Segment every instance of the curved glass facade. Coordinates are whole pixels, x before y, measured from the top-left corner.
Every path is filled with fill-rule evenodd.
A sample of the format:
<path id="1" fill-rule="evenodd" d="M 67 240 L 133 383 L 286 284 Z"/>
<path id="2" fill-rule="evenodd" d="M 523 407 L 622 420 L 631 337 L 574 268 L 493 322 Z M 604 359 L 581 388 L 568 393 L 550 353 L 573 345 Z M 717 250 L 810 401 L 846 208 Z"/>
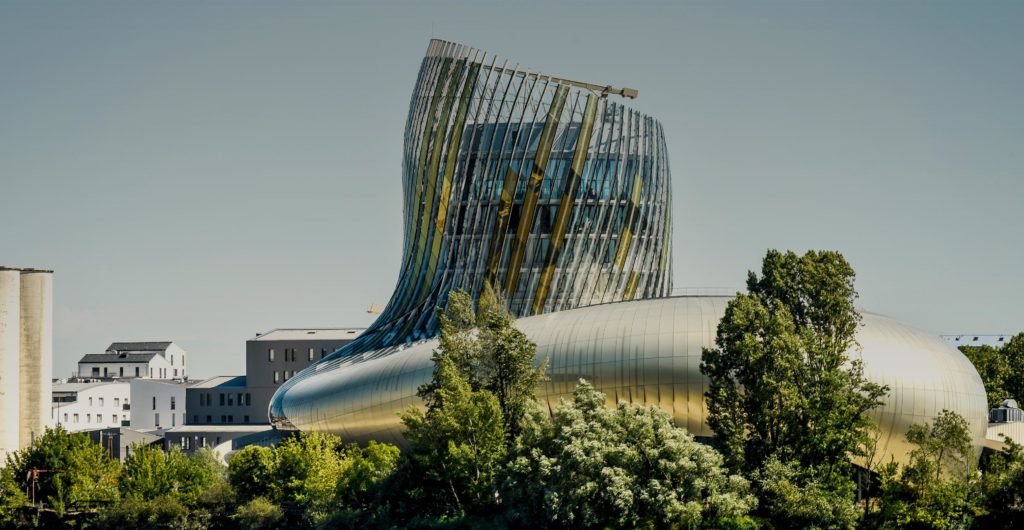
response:
<path id="1" fill-rule="evenodd" d="M 492 55 L 457 44 L 434 40 L 428 45 L 411 100 L 405 134 L 403 174 L 405 236 L 402 268 L 395 292 L 380 317 L 352 347 L 339 352 L 338 356 L 429 338 L 438 332 L 435 308 L 444 304 L 448 291 L 461 288 L 477 297 L 486 280 L 504 293 L 514 316 L 525 316 L 613 301 L 665 296 L 670 290 L 670 175 L 662 128 L 658 122 L 615 101 L 615 96 L 568 81 L 524 70 Z"/>
<path id="2" fill-rule="evenodd" d="M 551 408 L 584 377 L 613 399 L 660 406 L 694 434 L 708 435 L 704 397 L 708 381 L 699 372 L 701 348 L 712 345 L 727 297 L 666 297 L 671 290 L 670 175 L 662 129 L 658 122 L 623 105 L 618 96 L 636 95 L 634 91 L 564 80 L 528 71 L 472 48 L 436 40 L 430 43 L 413 92 L 405 133 L 403 176 L 405 234 L 402 270 L 393 297 L 379 318 L 361 337 L 286 382 L 271 399 L 271 420 L 277 427 L 336 432 L 349 441 L 379 440 L 403 443 L 398 412 L 419 402 L 415 390 L 430 378 L 438 325 L 436 311 L 452 289 L 464 289 L 476 299 L 487 281 L 504 294 L 519 328 L 538 344 L 538 356 L 548 358 L 550 379 L 538 392 Z M 883 433 L 882 452 L 903 459 L 908 449 L 902 437 L 910 423 L 930 421 L 944 408 L 962 413 L 971 423 L 977 446 L 984 434 L 986 396 L 979 375 L 959 352 L 936 338 L 880 316 L 867 314 L 858 336 L 867 377 L 892 388 L 886 404 L 872 413 Z"/>

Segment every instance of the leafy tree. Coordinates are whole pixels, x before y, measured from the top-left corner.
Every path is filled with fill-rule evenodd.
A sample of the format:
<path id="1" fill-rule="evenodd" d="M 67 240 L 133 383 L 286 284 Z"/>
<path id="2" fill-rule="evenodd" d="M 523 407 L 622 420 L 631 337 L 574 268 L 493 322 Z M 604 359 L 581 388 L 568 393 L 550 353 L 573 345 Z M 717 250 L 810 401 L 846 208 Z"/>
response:
<path id="1" fill-rule="evenodd" d="M 1005 436 L 1004 441 L 1007 447 L 1002 451 L 990 456 L 985 463 L 982 481 L 983 505 L 984 513 L 977 521 L 976 527 L 994 529 L 1012 529 L 1024 527 L 1024 447 Z"/>
<path id="2" fill-rule="evenodd" d="M 655 407 L 640 407 L 621 402 L 615 410 L 605 407 L 605 396 L 584 381 L 575 389 L 573 401 L 562 404 L 554 413 L 552 428 L 533 429 L 523 436 L 522 453 L 511 464 L 505 490 L 511 502 L 526 508 L 540 505 L 545 513 L 534 515 L 534 525 L 549 521 L 563 527 L 599 528 L 612 527 L 628 528 L 645 527 L 672 528 L 724 527 L 751 523 L 746 515 L 756 504 L 745 479 L 727 473 L 722 466 L 722 457 L 714 450 L 698 443 L 683 429 L 674 427 L 668 414 Z"/>
<path id="3" fill-rule="evenodd" d="M 19 514 L 19 510 L 29 504 L 29 499 L 24 490 L 15 478 L 13 468 L 9 465 L 0 470 L 0 527 L 11 527 L 23 522 Z"/>
<path id="4" fill-rule="evenodd" d="M 770 250 L 764 258 L 761 277 L 750 271 L 746 291 L 730 301 L 717 331 L 716 347 L 704 349 L 701 370 L 709 379 L 710 387 L 705 395 L 709 411 L 708 423 L 716 433 L 728 463 L 734 469 L 756 470 L 771 457 L 829 474 L 849 475 L 849 457 L 859 454 L 866 443 L 870 422 L 866 413 L 881 403 L 887 389 L 865 379 L 861 360 L 846 353 L 856 346 L 855 334 L 861 318 L 855 307 L 854 270 L 839 252 L 811 250 L 802 256 Z"/>
<path id="5" fill-rule="evenodd" d="M 802 468 L 795 461 L 783 462 L 773 455 L 762 467 L 752 474 L 761 497 L 765 502 L 765 511 L 770 521 L 782 522 L 788 528 L 843 529 L 853 527 L 861 514 L 856 508 L 853 482 L 841 476 L 818 473 L 813 469 Z"/>
<path id="6" fill-rule="evenodd" d="M 123 497 L 132 497 L 144 500 L 151 500 L 164 496 L 173 496 L 186 505 L 192 505 L 198 500 L 199 496 L 211 486 L 215 480 L 218 464 L 209 452 L 201 452 L 194 455 L 187 455 L 176 446 L 167 451 L 153 445 L 135 444 L 125 461 L 120 482 L 120 490 Z"/>
<path id="7" fill-rule="evenodd" d="M 486 390 L 496 397 L 506 425 L 506 443 L 510 448 L 521 430 L 526 414 L 536 403 L 535 394 L 538 384 L 544 380 L 546 361 L 535 367 L 536 345 L 513 324 L 514 319 L 508 312 L 504 302 L 486 282 L 477 311 L 473 310 L 472 298 L 463 291 L 451 291 L 444 310 L 439 312 L 440 328 L 439 347 L 434 353 L 435 371 L 433 379 L 418 390 L 428 407 L 437 406 L 438 370 L 437 360 L 443 357 L 449 358 L 458 374 L 467 381 L 473 391 Z"/>
<path id="8" fill-rule="evenodd" d="M 268 498 L 271 494 L 274 470 L 274 449 L 252 445 L 244 448 L 233 455 L 228 463 L 228 480 L 236 492 L 240 501 L 246 502 L 259 497 Z"/>
<path id="9" fill-rule="evenodd" d="M 327 518 L 334 504 L 335 495 L 342 477 L 343 468 L 341 439 L 328 433 L 310 432 L 287 438 L 275 448 L 271 487 L 272 495 L 284 508 L 290 525 L 315 525 Z"/>
<path id="10" fill-rule="evenodd" d="M 88 526 L 97 530 L 122 530 L 127 529 L 150 530 L 205 530 L 209 528 L 209 514 L 192 511 L 174 496 L 164 495 L 148 500 L 138 497 L 129 497 L 100 511 L 96 519 Z"/>
<path id="11" fill-rule="evenodd" d="M 61 514 L 70 509 L 111 502 L 118 498 L 118 479 L 121 469 L 119 462 L 111 458 L 107 451 L 93 442 L 87 435 L 80 433 L 69 433 L 60 426 L 53 429 L 47 428 L 44 434 L 37 438 L 34 445 L 8 455 L 7 466 L 18 488 L 24 491 L 31 491 L 32 481 L 29 475 L 32 470 L 41 470 L 35 483 L 36 501 L 43 501 Z"/>
<path id="12" fill-rule="evenodd" d="M 279 528 L 284 519 L 284 514 L 281 508 L 276 504 L 263 497 L 256 497 L 238 508 L 237 512 L 234 517 L 243 530 L 269 530 Z"/>
<path id="13" fill-rule="evenodd" d="M 410 443 L 408 463 L 420 482 L 410 493 L 414 502 L 419 502 L 424 509 L 439 516 L 455 516 L 484 513 L 494 509 L 497 480 L 506 455 L 506 436 L 504 419 L 497 399 L 487 390 L 474 390 L 459 371 L 453 359 L 443 355 L 435 358 L 434 389 L 434 404 L 424 412 L 413 406 L 401 415 L 407 429 L 406 436 Z"/>
<path id="14" fill-rule="evenodd" d="M 981 346 L 960 346 L 960 350 L 972 363 L 981 377 L 986 390 L 989 408 L 998 407 L 1003 400 L 1012 397 L 1006 389 L 1006 380 L 1011 371 L 1011 367 L 1000 349 L 987 345 Z"/>
<path id="15" fill-rule="evenodd" d="M 910 462 L 901 470 L 894 460 L 880 470 L 880 489 L 879 512 L 868 521 L 873 525 L 884 528 L 966 528 L 979 511 L 979 487 L 977 476 L 972 472 L 974 456 L 968 424 L 964 418 L 950 411 L 942 411 L 931 424 L 915 424 L 907 431 L 907 440 L 918 447 L 910 454 Z"/>
<path id="16" fill-rule="evenodd" d="M 1024 401 L 1024 331 L 1014 336 L 1001 350 L 1007 363 L 1011 368 L 1005 379 L 1005 390 L 1012 398 Z"/>

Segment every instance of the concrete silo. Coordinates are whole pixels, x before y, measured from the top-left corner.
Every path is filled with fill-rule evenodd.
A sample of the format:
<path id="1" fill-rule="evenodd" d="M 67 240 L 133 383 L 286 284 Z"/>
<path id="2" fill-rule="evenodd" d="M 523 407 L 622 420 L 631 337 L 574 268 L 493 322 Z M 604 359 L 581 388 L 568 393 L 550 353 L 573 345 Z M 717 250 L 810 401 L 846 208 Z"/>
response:
<path id="1" fill-rule="evenodd" d="M 0 459 L 6 460 L 6 454 L 19 449 L 19 390 L 20 386 L 19 367 L 21 326 L 20 321 L 20 270 L 0 266 Z"/>
<path id="2" fill-rule="evenodd" d="M 22 269 L 20 280 L 20 400 L 20 423 L 19 446 L 25 447 L 31 444 L 34 436 L 41 436 L 50 421 L 52 394 L 52 330 L 53 326 L 52 303 L 52 270 Z"/>

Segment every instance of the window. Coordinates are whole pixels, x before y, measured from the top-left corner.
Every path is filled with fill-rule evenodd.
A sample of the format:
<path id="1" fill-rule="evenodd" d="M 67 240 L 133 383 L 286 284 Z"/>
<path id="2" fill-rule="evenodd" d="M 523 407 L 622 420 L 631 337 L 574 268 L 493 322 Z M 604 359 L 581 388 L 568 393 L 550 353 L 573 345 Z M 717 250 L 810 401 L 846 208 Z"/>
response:
<path id="1" fill-rule="evenodd" d="M 136 366 L 134 369 L 135 373 L 135 377 L 139 377 L 140 373 L 140 368 Z"/>
<path id="2" fill-rule="evenodd" d="M 249 416 L 247 415 L 246 414 L 243 418 L 243 422 L 247 424 L 249 423 Z"/>
<path id="3" fill-rule="evenodd" d="M 326 355 L 327 351 L 326 349 L 321 349 L 321 353 L 320 356 L 322 360 Z"/>
<path id="4" fill-rule="evenodd" d="M 89 397 L 89 406 L 93 406 L 93 398 L 91 397 Z"/>
<path id="5" fill-rule="evenodd" d="M 122 366 L 123 367 L 119 367 L 119 377 L 124 377 L 124 367 Z"/>
<path id="6" fill-rule="evenodd" d="M 274 362 L 275 358 L 275 352 L 273 348 L 269 348 L 271 349 L 268 349 L 268 361 L 270 362 Z"/>
<path id="7" fill-rule="evenodd" d="M 157 400 L 156 396 L 153 396 L 152 399 L 152 410 L 156 410 L 157 404 Z"/>
<path id="8" fill-rule="evenodd" d="M 153 376 L 153 369 L 151 366 L 149 369 L 149 377 L 152 378 Z"/>
<path id="9" fill-rule="evenodd" d="M 103 423 L 102 416 L 102 414 L 97 414 L 96 419 L 97 423 Z"/>
<path id="10" fill-rule="evenodd" d="M 100 371 L 99 372 L 99 367 L 93 367 L 92 370 L 92 376 L 95 377 L 99 377 Z"/>
<path id="11" fill-rule="evenodd" d="M 109 368 L 105 367 L 103 369 L 103 376 L 104 378 L 108 377 L 108 369 Z"/>
<path id="12" fill-rule="evenodd" d="M 212 417 L 209 415 L 207 415 L 206 418 L 206 422 L 207 424 L 212 423 Z"/>
<path id="13" fill-rule="evenodd" d="M 233 423 L 233 415 L 228 415 L 228 423 Z"/>
<path id="14" fill-rule="evenodd" d="M 229 394 L 227 396 L 227 405 L 230 406 L 234 406 L 234 400 L 233 395 Z"/>
<path id="15" fill-rule="evenodd" d="M 215 439 L 216 441 L 216 445 L 220 445 L 221 441 L 221 437 L 217 436 Z"/>
<path id="16" fill-rule="evenodd" d="M 219 396 L 219 405 L 221 406 L 225 406 L 225 397 L 224 393 L 220 393 Z"/>
<path id="17" fill-rule="evenodd" d="M 171 366 L 174 366 L 174 359 L 173 355 L 169 355 L 169 361 Z"/>
<path id="18" fill-rule="evenodd" d="M 290 378 L 288 376 L 288 372 L 286 369 L 283 373 L 283 380 L 286 381 Z"/>
<path id="19" fill-rule="evenodd" d="M 206 437 L 205 436 L 201 436 L 203 437 L 200 437 L 200 443 L 201 447 L 206 447 L 207 445 Z"/>
<path id="20" fill-rule="evenodd" d="M 68 421 L 68 413 L 64 413 L 63 416 L 63 420 L 66 424 Z"/>
<path id="21" fill-rule="evenodd" d="M 98 403 L 100 407 L 103 407 L 104 405 L 104 399 L 103 397 L 99 397 L 98 399 Z"/>
<path id="22" fill-rule="evenodd" d="M 92 422 L 91 414 L 86 414 L 86 423 L 91 423 L 91 420 Z"/>
<path id="23" fill-rule="evenodd" d="M 173 377 L 175 377 L 176 378 L 178 374 L 178 370 L 175 368 L 173 371 Z"/>
<path id="24" fill-rule="evenodd" d="M 118 416 L 119 415 L 116 414 L 112 415 L 112 421 L 113 423 L 117 423 L 118 421 Z"/>
<path id="25" fill-rule="evenodd" d="M 274 371 L 273 374 L 273 383 L 277 385 L 280 381 L 280 375 L 278 371 Z"/>
<path id="26" fill-rule="evenodd" d="M 176 401 L 175 396 L 171 396 L 170 399 L 170 410 L 175 410 L 176 408 Z"/>
<path id="27" fill-rule="evenodd" d="M 251 395 L 250 393 L 246 393 L 245 396 L 245 405 L 247 406 L 251 405 Z"/>
<path id="28" fill-rule="evenodd" d="M 176 426 L 176 418 L 174 414 L 171 415 L 172 423 L 172 427 Z"/>
<path id="29" fill-rule="evenodd" d="M 155 423 L 154 423 L 156 427 L 160 427 L 160 415 L 159 413 L 155 413 L 154 415 L 155 419 Z"/>
<path id="30" fill-rule="evenodd" d="M 242 393 L 238 393 L 237 396 L 237 402 L 239 406 L 243 406 L 244 404 L 243 395 Z"/>
<path id="31" fill-rule="evenodd" d="M 194 415 L 193 419 L 193 423 L 195 424 L 199 424 L 198 415 Z"/>
<path id="32" fill-rule="evenodd" d="M 308 361 L 313 361 L 314 357 L 314 350 L 313 348 L 309 348 L 308 353 Z"/>
<path id="33" fill-rule="evenodd" d="M 120 398 L 115 397 L 114 400 L 114 406 L 116 407 L 120 407 Z"/>
<path id="34" fill-rule="evenodd" d="M 79 415 L 80 414 L 76 413 L 74 414 L 73 415 L 73 420 L 75 423 L 79 422 Z"/>
<path id="35" fill-rule="evenodd" d="M 221 423 L 226 423 L 226 415 L 221 415 L 220 420 Z"/>

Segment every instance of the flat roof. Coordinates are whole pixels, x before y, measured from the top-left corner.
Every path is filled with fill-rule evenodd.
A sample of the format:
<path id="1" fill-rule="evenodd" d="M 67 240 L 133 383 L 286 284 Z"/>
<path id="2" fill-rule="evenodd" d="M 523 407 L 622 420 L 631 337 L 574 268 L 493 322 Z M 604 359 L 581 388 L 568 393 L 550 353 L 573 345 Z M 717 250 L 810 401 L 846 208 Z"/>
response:
<path id="1" fill-rule="evenodd" d="M 166 433 L 213 433 L 217 432 L 244 433 L 267 431 L 271 430 L 271 426 L 267 424 L 220 425 L 212 424 L 206 425 L 187 425 L 175 427 L 165 430 Z"/>
<path id="2" fill-rule="evenodd" d="M 262 334 L 258 334 L 255 338 L 249 340 L 258 341 L 297 340 L 346 340 L 353 339 L 359 336 L 367 328 L 278 328 Z"/>
<path id="3" fill-rule="evenodd" d="M 77 383 L 52 383 L 52 392 L 80 392 L 95 387 L 119 384 L 128 385 L 128 381 L 103 381 L 99 382 Z"/>
<path id="4" fill-rule="evenodd" d="M 200 388 L 237 387 L 244 387 L 246 384 L 246 376 L 242 375 L 243 376 L 217 376 L 189 385 L 188 388 Z"/>

